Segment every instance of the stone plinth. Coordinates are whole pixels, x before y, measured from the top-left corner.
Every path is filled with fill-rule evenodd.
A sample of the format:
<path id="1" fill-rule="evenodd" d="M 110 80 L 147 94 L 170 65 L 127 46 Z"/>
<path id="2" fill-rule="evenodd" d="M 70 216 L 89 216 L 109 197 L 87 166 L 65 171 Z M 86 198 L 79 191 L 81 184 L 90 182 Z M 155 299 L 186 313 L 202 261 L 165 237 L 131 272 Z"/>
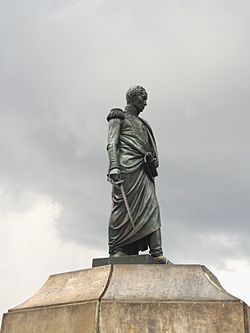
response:
<path id="1" fill-rule="evenodd" d="M 123 265 L 116 264 L 97 267 L 74 272 L 52 275 L 40 290 L 32 297 L 21 305 L 10 310 L 3 317 L 1 333 L 145 333 L 249 333 L 249 307 L 242 301 L 231 295 L 224 290 L 216 278 L 205 266 L 197 265 L 147 265 L 143 264 Z"/>

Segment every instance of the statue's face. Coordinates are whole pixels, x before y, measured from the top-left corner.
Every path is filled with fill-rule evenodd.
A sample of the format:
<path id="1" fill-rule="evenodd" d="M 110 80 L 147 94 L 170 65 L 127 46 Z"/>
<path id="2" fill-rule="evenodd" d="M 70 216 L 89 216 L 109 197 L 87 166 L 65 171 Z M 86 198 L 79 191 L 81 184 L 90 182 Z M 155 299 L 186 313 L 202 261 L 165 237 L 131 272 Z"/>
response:
<path id="1" fill-rule="evenodd" d="M 141 92 L 137 94 L 134 98 L 132 105 L 140 112 L 142 112 L 147 104 L 147 93 L 145 92 Z"/>

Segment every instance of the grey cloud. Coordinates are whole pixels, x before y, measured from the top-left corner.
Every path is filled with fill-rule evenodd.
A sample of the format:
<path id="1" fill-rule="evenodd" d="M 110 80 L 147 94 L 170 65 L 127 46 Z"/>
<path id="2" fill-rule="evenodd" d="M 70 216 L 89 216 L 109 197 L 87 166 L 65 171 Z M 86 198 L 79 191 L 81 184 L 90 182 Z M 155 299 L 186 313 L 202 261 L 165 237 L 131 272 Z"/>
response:
<path id="1" fill-rule="evenodd" d="M 1 125 L 0 138 L 1 182 L 17 193 L 28 189 L 35 192 L 48 194 L 60 204 L 62 209 L 56 225 L 58 233 L 64 241 L 106 245 L 107 226 L 110 207 L 110 187 L 105 178 L 107 166 L 106 145 L 106 113 L 114 106 L 123 107 L 125 91 L 131 85 L 139 83 L 145 86 L 149 93 L 149 104 L 143 115 L 153 126 L 159 146 L 161 162 L 160 175 L 157 185 L 163 221 L 165 249 L 177 260 L 207 260 L 211 257 L 219 263 L 231 256 L 248 257 L 249 246 L 245 236 L 249 231 L 249 167 L 250 163 L 249 144 L 249 103 L 248 90 L 250 78 L 249 67 L 249 3 L 245 1 L 209 1 L 174 2 L 160 0 L 156 6 L 154 1 L 45 1 L 35 4 L 31 1 L 1 3 L 1 20 L 6 28 L 0 31 L 1 45 L 0 67 Z M 237 240 L 229 246 L 230 241 L 235 236 Z"/>

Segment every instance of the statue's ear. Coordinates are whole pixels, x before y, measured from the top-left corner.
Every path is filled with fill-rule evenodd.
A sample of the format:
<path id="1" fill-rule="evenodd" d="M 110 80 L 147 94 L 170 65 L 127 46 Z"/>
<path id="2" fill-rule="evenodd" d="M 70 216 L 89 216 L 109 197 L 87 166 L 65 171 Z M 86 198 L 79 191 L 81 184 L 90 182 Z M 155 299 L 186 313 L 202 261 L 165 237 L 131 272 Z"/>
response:
<path id="1" fill-rule="evenodd" d="M 111 110 L 107 117 L 107 121 L 110 121 L 112 119 L 117 119 L 117 118 L 122 120 L 125 118 L 124 111 L 122 109 L 116 108 L 115 108 L 111 109 Z"/>
<path id="2" fill-rule="evenodd" d="M 137 92 L 133 92 L 131 95 L 131 101 L 132 103 L 138 99 L 138 93 Z"/>

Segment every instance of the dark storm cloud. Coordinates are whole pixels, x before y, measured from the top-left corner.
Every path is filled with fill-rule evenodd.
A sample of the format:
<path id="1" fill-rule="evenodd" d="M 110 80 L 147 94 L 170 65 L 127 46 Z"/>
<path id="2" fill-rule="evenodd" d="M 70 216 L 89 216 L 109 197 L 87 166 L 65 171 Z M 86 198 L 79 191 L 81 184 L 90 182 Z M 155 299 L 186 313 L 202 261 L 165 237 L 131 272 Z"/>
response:
<path id="1" fill-rule="evenodd" d="M 250 79 L 249 66 L 249 3 L 245 1 L 234 2 L 230 1 L 158 1 L 117 1 L 44 1 L 39 3 L 32 1 L 7 1 L 0 4 L 1 38 L 0 116 L 1 182 L 16 193 L 28 190 L 49 195 L 61 205 L 61 214 L 57 221 L 58 234 L 65 241 L 106 245 L 106 233 L 110 204 L 110 187 L 105 178 L 107 166 L 106 147 L 106 115 L 109 109 L 115 106 L 123 107 L 125 103 L 124 94 L 129 86 L 138 83 L 146 86 L 149 93 L 148 106 L 143 115 L 153 126 L 159 145 L 161 163 L 160 176 L 157 185 L 162 214 L 165 248 L 175 260 L 215 260 L 219 263 L 229 257 L 249 257 L 249 242 L 245 239 L 249 231 L 250 206 L 249 201 L 250 132 L 248 126 L 250 121 L 248 88 Z"/>

